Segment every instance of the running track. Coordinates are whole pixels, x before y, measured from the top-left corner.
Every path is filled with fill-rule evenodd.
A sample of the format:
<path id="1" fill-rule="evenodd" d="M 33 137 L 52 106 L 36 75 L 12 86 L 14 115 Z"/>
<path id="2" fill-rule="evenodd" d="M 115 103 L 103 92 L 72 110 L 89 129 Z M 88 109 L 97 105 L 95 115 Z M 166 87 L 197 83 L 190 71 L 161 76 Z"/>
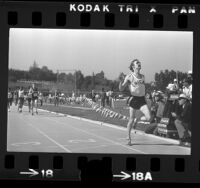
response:
<path id="1" fill-rule="evenodd" d="M 118 126 L 103 124 L 103 125 L 97 122 L 90 121 L 70 116 L 64 116 L 60 114 L 54 114 L 43 110 L 39 110 L 39 114 L 32 116 L 28 111 L 27 107 L 24 108 L 22 113 L 18 113 L 16 106 L 11 106 L 11 112 L 8 112 L 8 123 L 7 146 L 7 151 L 22 152 L 43 152 L 66 153 L 103 153 L 136 154 L 165 154 L 190 155 L 190 148 L 178 146 L 178 142 L 170 139 L 165 139 L 151 135 L 147 135 L 138 131 L 136 134 L 132 131 L 132 139 L 133 145 L 129 146 L 127 144 L 126 135 L 126 129 Z"/>

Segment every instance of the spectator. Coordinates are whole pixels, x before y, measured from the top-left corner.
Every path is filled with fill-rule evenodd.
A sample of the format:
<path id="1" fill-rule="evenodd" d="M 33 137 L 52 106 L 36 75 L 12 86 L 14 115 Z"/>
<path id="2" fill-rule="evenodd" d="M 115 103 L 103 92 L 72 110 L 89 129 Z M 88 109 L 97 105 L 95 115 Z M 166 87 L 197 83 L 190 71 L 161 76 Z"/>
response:
<path id="1" fill-rule="evenodd" d="M 109 91 L 107 91 L 106 94 L 106 105 L 109 106 L 110 106 L 109 101 Z"/>
<path id="2" fill-rule="evenodd" d="M 24 89 L 22 85 L 19 90 L 19 96 L 18 94 L 19 98 L 18 109 L 21 114 L 22 110 L 24 102 Z"/>
<path id="3" fill-rule="evenodd" d="M 43 104 L 43 95 L 41 91 L 39 94 L 39 98 L 38 98 L 40 102 L 40 106 L 44 105 Z"/>
<path id="4" fill-rule="evenodd" d="M 95 98 L 96 95 L 93 89 L 91 93 L 91 98 L 93 102 L 96 102 L 96 96 Z"/>
<path id="5" fill-rule="evenodd" d="M 48 98 L 49 99 L 49 103 L 52 103 L 52 96 L 50 92 Z"/>
<path id="6" fill-rule="evenodd" d="M 173 88 L 174 91 L 178 91 L 179 89 L 178 80 L 176 79 L 174 79 Z"/>
<path id="7" fill-rule="evenodd" d="M 100 98 L 100 95 L 98 94 L 95 95 L 95 99 L 97 102 Z"/>
<path id="8" fill-rule="evenodd" d="M 192 70 L 188 71 L 187 77 L 189 80 L 191 84 L 193 80 L 193 78 L 192 71 L 190 71 Z"/>
<path id="9" fill-rule="evenodd" d="M 146 102 L 149 109 L 150 110 L 151 110 L 152 104 L 153 103 L 151 94 L 147 92 L 146 95 Z"/>
<path id="10" fill-rule="evenodd" d="M 173 83 L 169 83 L 167 87 L 166 88 L 170 94 L 178 94 L 179 90 L 179 88 L 177 78 L 176 80 L 175 78 Z"/>
<path id="11" fill-rule="evenodd" d="M 17 87 L 17 88 L 14 92 L 14 96 L 15 106 L 17 106 L 19 98 L 19 94 L 18 90 L 19 92 L 19 87 Z"/>
<path id="12" fill-rule="evenodd" d="M 183 145 L 185 141 L 186 142 L 190 142 L 191 132 L 191 117 L 192 111 L 191 104 L 188 98 L 185 94 L 181 94 L 179 97 L 179 100 L 178 100 L 180 107 L 179 111 L 177 113 L 173 113 L 172 111 L 172 116 L 175 117 L 175 122 L 174 122 L 177 129 L 180 140 L 180 145 Z"/>
<path id="13" fill-rule="evenodd" d="M 59 102 L 59 94 L 57 90 L 55 90 L 54 99 L 54 106 L 58 106 Z"/>
<path id="14" fill-rule="evenodd" d="M 29 112 L 31 112 L 31 106 L 32 94 L 32 90 L 30 85 L 28 88 L 27 96 L 27 100 L 28 104 Z"/>
<path id="15" fill-rule="evenodd" d="M 114 104 L 113 91 L 111 90 L 108 91 L 109 103 L 109 107 L 114 109 Z"/>
<path id="16" fill-rule="evenodd" d="M 8 88 L 8 97 L 7 104 L 8 110 L 10 113 L 10 108 L 12 105 L 12 93 L 10 88 Z"/>
<path id="17" fill-rule="evenodd" d="M 151 116 L 150 123 L 147 127 L 146 125 L 145 133 L 151 133 L 156 134 L 157 130 L 157 123 L 159 123 L 161 119 L 163 116 L 163 115 L 165 104 L 163 97 L 161 93 L 157 92 L 155 95 L 155 104 L 151 107 L 153 108 L 151 112 Z"/>
<path id="18" fill-rule="evenodd" d="M 155 97 L 155 100 L 157 104 L 156 117 L 156 121 L 158 124 L 163 116 L 165 104 L 164 99 L 162 93 L 160 93 L 158 92 Z"/>
<path id="19" fill-rule="evenodd" d="M 106 92 L 105 92 L 104 88 L 102 88 L 101 95 L 101 106 L 104 107 L 105 107 L 106 96 Z"/>
<path id="20" fill-rule="evenodd" d="M 155 102 L 154 98 L 155 99 L 156 90 L 152 90 L 154 91 L 151 93 L 153 103 L 154 102 Z"/>
<path id="21" fill-rule="evenodd" d="M 192 98 L 192 84 L 191 84 L 189 79 L 184 79 L 183 82 L 183 92 L 182 90 L 183 94 L 185 94 L 188 98 L 189 99 L 191 100 Z"/>

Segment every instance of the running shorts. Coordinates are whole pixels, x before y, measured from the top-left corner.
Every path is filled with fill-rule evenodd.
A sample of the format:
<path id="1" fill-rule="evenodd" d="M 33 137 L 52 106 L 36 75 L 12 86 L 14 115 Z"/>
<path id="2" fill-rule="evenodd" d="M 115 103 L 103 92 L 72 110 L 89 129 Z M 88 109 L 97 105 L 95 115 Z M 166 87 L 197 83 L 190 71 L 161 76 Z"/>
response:
<path id="1" fill-rule="evenodd" d="M 137 110 L 138 110 L 144 105 L 146 105 L 146 101 L 144 96 L 140 97 L 136 96 L 133 96 L 129 97 L 129 98 L 127 102 L 128 106 L 129 106 Z"/>

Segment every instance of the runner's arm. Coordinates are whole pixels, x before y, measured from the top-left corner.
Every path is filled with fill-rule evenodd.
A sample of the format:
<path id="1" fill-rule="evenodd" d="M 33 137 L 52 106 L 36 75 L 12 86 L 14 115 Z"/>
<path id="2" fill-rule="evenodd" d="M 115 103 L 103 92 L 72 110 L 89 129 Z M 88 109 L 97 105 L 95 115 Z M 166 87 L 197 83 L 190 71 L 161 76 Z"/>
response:
<path id="1" fill-rule="evenodd" d="M 127 76 L 126 76 L 123 82 L 122 79 L 119 84 L 119 90 L 122 91 L 125 89 L 128 84 L 130 84 L 130 82 Z"/>

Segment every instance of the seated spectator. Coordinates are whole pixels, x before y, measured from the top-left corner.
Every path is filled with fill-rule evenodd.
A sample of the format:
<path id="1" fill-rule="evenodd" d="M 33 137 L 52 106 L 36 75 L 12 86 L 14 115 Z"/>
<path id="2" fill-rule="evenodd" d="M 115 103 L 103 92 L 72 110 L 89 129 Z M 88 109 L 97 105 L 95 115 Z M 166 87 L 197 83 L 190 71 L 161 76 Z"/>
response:
<path id="1" fill-rule="evenodd" d="M 161 93 L 158 93 L 156 96 L 155 101 L 156 99 L 157 105 L 156 120 L 157 123 L 160 122 L 160 121 L 163 116 L 164 109 L 165 105 L 164 99 Z"/>
<path id="2" fill-rule="evenodd" d="M 175 117 L 175 122 L 174 122 L 177 129 L 180 140 L 180 145 L 183 145 L 185 141 L 186 142 L 190 142 L 191 132 L 191 115 L 192 111 L 191 104 L 188 98 L 185 94 L 181 94 L 178 101 L 180 106 L 179 111 L 175 112 L 177 113 L 172 112 L 172 116 Z"/>
<path id="3" fill-rule="evenodd" d="M 166 88 L 170 94 L 178 94 L 179 92 L 179 87 L 177 79 L 176 80 L 175 78 L 173 83 L 169 83 L 167 87 Z"/>
<path id="4" fill-rule="evenodd" d="M 185 94 L 188 98 L 188 99 L 192 100 L 192 84 L 190 80 L 188 79 L 184 79 L 183 82 L 183 89 L 182 90 L 183 94 Z"/>
<path id="5" fill-rule="evenodd" d="M 161 92 L 157 92 L 155 95 L 155 99 L 154 110 L 154 112 L 152 108 L 152 111 L 150 123 L 147 127 L 146 125 L 145 133 L 151 133 L 156 134 L 157 128 L 157 123 L 159 123 L 161 119 L 163 116 L 163 115 L 165 104 L 163 97 Z"/>
<path id="6" fill-rule="evenodd" d="M 177 79 L 174 79 L 173 85 L 173 89 L 174 91 L 178 91 L 179 90 L 179 86 L 178 81 Z"/>
<path id="7" fill-rule="evenodd" d="M 146 102 L 149 109 L 151 111 L 152 104 L 153 102 L 152 97 L 150 93 L 146 93 Z"/>

